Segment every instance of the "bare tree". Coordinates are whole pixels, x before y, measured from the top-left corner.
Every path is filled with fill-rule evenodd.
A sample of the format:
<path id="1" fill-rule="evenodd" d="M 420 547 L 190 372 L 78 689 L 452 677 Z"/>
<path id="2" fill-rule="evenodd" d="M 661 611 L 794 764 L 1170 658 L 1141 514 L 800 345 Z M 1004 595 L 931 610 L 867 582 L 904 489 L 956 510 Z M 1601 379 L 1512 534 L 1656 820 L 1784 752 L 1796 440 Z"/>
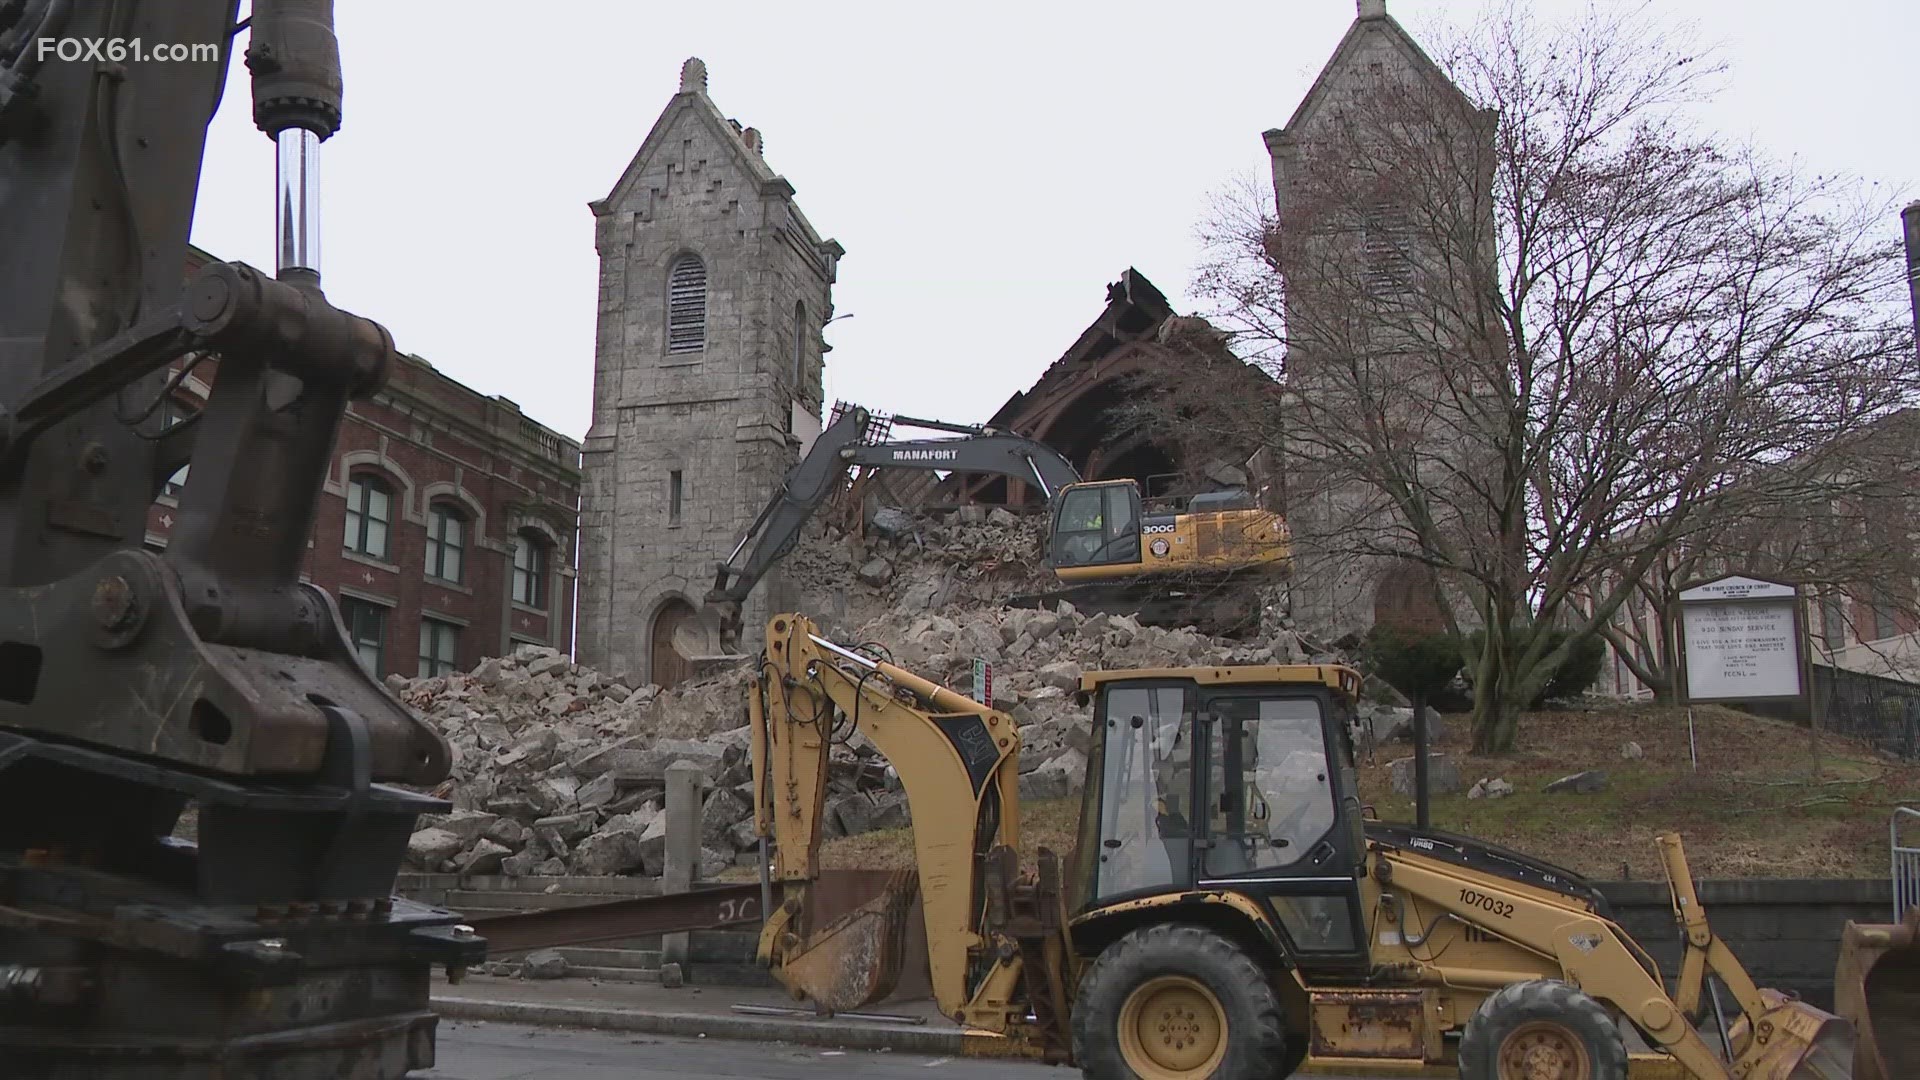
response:
<path id="1" fill-rule="evenodd" d="M 1474 744 L 1483 751 L 1511 748 L 1519 715 L 1578 643 L 1613 626 L 1620 607 L 1694 539 L 1738 536 L 1737 522 L 1761 522 L 1785 508 L 1840 501 L 1826 447 L 1911 400 L 1920 372 L 1907 319 L 1893 201 L 1869 199 L 1849 180 L 1807 175 L 1693 126 L 1687 112 L 1708 96 L 1720 69 L 1673 31 L 1637 13 L 1591 12 L 1551 25 L 1509 2 L 1462 32 L 1438 34 L 1434 60 L 1447 79 L 1388 71 L 1351 90 L 1286 170 L 1284 215 L 1229 196 L 1202 229 L 1210 256 L 1200 278 L 1243 355 L 1275 375 L 1274 392 L 1242 399 L 1230 422 L 1279 452 L 1296 542 L 1331 564 L 1394 560 L 1430 567 L 1454 629 L 1484 630 L 1484 647 L 1467 659 L 1475 691 Z M 1224 386 L 1216 365 L 1196 365 L 1164 379 L 1173 398 L 1214 399 Z"/>
<path id="2" fill-rule="evenodd" d="M 1909 623 L 1920 617 L 1913 585 L 1920 576 L 1920 413 L 1901 411 L 1831 440 L 1771 481 L 1773 488 L 1760 508 L 1729 501 L 1659 556 L 1601 632 L 1629 672 L 1661 701 L 1673 701 L 1678 690 L 1678 629 L 1670 624 L 1681 589 L 1690 582 L 1729 572 L 1755 573 L 1801 584 L 1812 602 L 1812 631 L 1832 651 L 1847 634 L 1868 642 L 1878 634 L 1857 611 L 1895 612 Z"/>

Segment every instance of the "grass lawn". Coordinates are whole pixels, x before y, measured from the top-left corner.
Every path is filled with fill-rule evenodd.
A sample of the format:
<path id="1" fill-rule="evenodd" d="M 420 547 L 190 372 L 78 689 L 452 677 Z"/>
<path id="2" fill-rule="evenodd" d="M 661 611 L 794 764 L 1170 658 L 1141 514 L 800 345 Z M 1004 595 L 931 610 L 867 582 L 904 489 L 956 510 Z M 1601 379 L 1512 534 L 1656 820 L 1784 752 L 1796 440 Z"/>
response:
<path id="1" fill-rule="evenodd" d="M 1815 744 L 1808 730 L 1714 706 L 1693 709 L 1699 759 L 1697 771 L 1690 760 L 1686 709 L 1646 705 L 1623 705 L 1591 711 L 1534 713 L 1523 720 L 1516 752 L 1492 757 L 1471 756 L 1464 717 L 1449 717 L 1435 750 L 1459 761 L 1464 783 L 1495 776 L 1514 784 L 1516 794 L 1499 800 L 1468 800 L 1463 792 L 1433 800 L 1434 826 L 1500 843 L 1600 880 L 1662 880 L 1654 838 L 1660 831 L 1679 830 L 1696 877 L 1882 877 L 1888 873 L 1887 824 L 1894 805 L 1920 806 L 1920 765 L 1900 763 L 1849 741 L 1828 735 Z M 896 869 L 912 865 L 912 830 L 906 827 L 825 842 L 821 857 L 826 868 Z M 1021 848 L 1028 859 L 1043 845 L 1066 857 L 1072 848 L 1079 803 L 1074 797 L 1024 804 Z M 1391 793 L 1387 763 L 1412 753 L 1407 744 L 1388 744 L 1361 762 L 1362 798 L 1385 820 L 1412 821 L 1413 800 Z M 1596 794 L 1544 794 L 1541 789 L 1557 777 L 1588 769 L 1605 770 L 1608 788 Z M 1620 751 L 1629 740 L 1641 745 L 1643 758 L 1624 760 Z"/>
<path id="2" fill-rule="evenodd" d="M 1513 783 L 1516 794 L 1499 800 L 1468 800 L 1464 793 L 1433 799 L 1434 826 L 1497 842 L 1598 879 L 1662 879 L 1654 835 L 1671 829 L 1681 832 L 1695 877 L 1884 877 L 1888 872 L 1888 819 L 1896 805 L 1920 805 L 1920 769 L 1839 737 L 1825 736 L 1816 744 L 1809 730 L 1712 705 L 1693 709 L 1698 767 L 1690 759 L 1686 709 L 1647 705 L 1624 705 L 1592 711 L 1535 713 L 1524 719 L 1515 752 L 1490 758 L 1471 755 L 1465 717 L 1446 717 L 1446 736 L 1435 748 L 1460 762 L 1464 783 L 1495 776 Z M 1406 745 L 1382 746 L 1362 768 L 1362 793 L 1383 819 L 1412 820 L 1413 800 L 1390 791 L 1388 761 L 1412 754 Z M 1597 794 L 1544 794 L 1541 789 L 1555 778 L 1586 769 L 1605 770 L 1609 788 Z M 1644 758 L 1624 760 L 1620 751 L 1629 740 L 1640 744 Z"/>

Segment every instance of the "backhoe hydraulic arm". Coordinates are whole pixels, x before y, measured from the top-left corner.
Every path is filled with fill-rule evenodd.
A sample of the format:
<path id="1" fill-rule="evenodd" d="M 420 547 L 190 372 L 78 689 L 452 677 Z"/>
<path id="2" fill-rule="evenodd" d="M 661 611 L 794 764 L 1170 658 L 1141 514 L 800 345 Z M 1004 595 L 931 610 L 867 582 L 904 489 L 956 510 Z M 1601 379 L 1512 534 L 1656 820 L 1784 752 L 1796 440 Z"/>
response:
<path id="1" fill-rule="evenodd" d="M 785 896 L 762 933 L 762 957 L 795 994 L 830 1010 L 852 1010 L 886 995 L 898 971 L 906 914 L 917 886 L 924 909 L 932 992 L 946 1015 L 976 1028 L 1005 1033 L 1026 1015 L 1021 948 L 1001 927 L 997 897 L 1010 886 L 1018 835 L 1018 729 L 1010 717 L 893 665 L 827 641 L 802 615 L 777 615 L 768 622 L 763 666 L 752 701 L 757 828 L 774 842 L 770 874 Z M 858 730 L 896 768 L 913 814 L 917 874 L 900 875 L 882 897 L 826 927 L 809 924 L 810 887 L 818 875 L 830 750 Z"/>

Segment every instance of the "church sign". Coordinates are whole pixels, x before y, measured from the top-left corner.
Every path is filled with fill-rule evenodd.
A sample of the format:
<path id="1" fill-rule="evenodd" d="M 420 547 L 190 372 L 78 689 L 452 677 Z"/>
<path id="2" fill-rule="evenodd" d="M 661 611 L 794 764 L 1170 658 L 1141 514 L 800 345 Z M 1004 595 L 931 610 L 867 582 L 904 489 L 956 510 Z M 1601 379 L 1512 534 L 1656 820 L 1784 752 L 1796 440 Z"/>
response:
<path id="1" fill-rule="evenodd" d="M 1807 697 L 1807 660 L 1800 590 L 1796 585 L 1736 574 L 1683 587 L 1678 597 L 1686 701 L 1690 702 L 1775 700 Z"/>

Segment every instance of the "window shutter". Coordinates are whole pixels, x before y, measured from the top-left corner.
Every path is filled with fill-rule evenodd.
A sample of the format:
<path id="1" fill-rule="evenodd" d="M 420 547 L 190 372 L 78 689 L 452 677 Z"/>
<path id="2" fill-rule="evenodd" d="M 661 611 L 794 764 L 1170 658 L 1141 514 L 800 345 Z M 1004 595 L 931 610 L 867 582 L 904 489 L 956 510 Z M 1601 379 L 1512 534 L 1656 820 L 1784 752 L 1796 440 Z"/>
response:
<path id="1" fill-rule="evenodd" d="M 697 256 L 685 255 L 675 261 L 670 271 L 669 324 L 668 352 L 674 354 L 703 351 L 706 307 L 706 273 L 704 264 Z"/>

